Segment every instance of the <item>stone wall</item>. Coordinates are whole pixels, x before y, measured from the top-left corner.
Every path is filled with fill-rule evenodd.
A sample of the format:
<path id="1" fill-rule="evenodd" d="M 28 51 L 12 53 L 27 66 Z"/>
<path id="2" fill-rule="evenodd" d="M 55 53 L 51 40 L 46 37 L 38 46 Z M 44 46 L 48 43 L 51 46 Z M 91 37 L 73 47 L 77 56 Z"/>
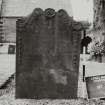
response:
<path id="1" fill-rule="evenodd" d="M 16 22 L 18 18 L 14 17 L 3 17 L 3 35 L 4 39 L 3 37 L 4 42 L 16 42 Z"/>

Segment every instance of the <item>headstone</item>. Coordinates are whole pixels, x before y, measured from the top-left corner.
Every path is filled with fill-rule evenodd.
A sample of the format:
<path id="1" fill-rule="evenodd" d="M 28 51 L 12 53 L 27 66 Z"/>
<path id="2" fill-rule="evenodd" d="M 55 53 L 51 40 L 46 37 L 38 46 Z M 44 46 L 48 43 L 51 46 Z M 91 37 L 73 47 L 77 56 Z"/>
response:
<path id="1" fill-rule="evenodd" d="M 96 99 L 105 98 L 105 75 L 98 75 L 96 76 L 86 77 L 87 90 L 88 94 L 88 98 L 90 99 L 94 98 L 92 99 Z"/>
<path id="2" fill-rule="evenodd" d="M 81 28 L 81 24 L 77 22 L 76 22 L 67 14 L 65 10 L 61 9 L 57 12 L 53 9 L 49 8 L 44 11 L 40 8 L 36 8 L 31 15 L 25 18 L 17 20 L 17 36 L 16 63 L 16 98 L 29 98 L 42 99 L 46 98 L 51 99 L 66 99 L 77 98 L 78 79 L 79 63 L 80 50 Z"/>

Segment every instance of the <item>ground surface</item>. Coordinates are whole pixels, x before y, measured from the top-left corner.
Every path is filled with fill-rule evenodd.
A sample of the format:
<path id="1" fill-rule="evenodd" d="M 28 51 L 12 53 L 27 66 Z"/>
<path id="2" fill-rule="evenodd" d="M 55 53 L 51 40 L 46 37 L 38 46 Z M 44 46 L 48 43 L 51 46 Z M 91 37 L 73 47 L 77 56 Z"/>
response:
<path id="1" fill-rule="evenodd" d="M 36 100 L 32 99 L 34 100 L 28 99 L 29 100 L 23 99 L 25 100 L 15 99 L 15 78 L 12 78 L 9 83 L 5 89 L 0 89 L 0 105 L 105 105 L 105 102 L 103 101 L 98 100 L 98 101 L 93 100 L 91 101 L 86 101 L 82 99 L 74 100 Z M 11 74 L 15 73 L 15 55 L 13 55 L 1 54 L 0 57 L 0 85 L 2 85 L 11 75 Z M 91 63 L 87 62 L 90 63 L 88 64 L 93 66 L 96 68 L 93 68 L 96 72 L 99 68 L 96 67 L 98 66 L 95 66 L 97 63 Z M 104 68 L 105 67 L 104 64 L 100 67 Z M 89 71 L 89 73 L 93 73 L 93 71 Z M 82 66 L 80 66 L 80 69 L 82 69 Z"/>
<path id="2" fill-rule="evenodd" d="M 105 105 L 105 101 L 101 100 L 86 100 L 82 99 L 74 100 L 42 100 L 28 99 L 22 99 L 24 100 L 19 99 L 15 99 L 15 83 L 13 78 L 11 81 L 11 82 L 5 90 L 0 90 L 0 92 L 3 91 L 4 91 L 4 93 L 0 98 L 0 105 Z"/>

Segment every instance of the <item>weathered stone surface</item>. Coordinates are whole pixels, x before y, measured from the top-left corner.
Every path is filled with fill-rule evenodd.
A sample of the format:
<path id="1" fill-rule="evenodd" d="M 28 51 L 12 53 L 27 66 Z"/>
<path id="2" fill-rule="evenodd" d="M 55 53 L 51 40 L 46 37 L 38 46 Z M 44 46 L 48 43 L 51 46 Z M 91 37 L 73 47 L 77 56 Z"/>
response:
<path id="1" fill-rule="evenodd" d="M 16 81 L 16 97 L 19 98 L 32 98 L 41 99 L 45 98 L 58 99 L 64 99 L 77 98 L 78 77 L 79 65 L 80 44 L 80 40 L 81 34 L 80 28 L 76 28 L 72 25 L 74 21 L 72 20 L 64 10 L 60 10 L 56 12 L 52 9 L 47 9 L 44 11 L 39 8 L 38 8 L 34 10 L 34 11 L 30 16 L 25 19 L 21 19 L 17 21 L 17 50 Z"/>

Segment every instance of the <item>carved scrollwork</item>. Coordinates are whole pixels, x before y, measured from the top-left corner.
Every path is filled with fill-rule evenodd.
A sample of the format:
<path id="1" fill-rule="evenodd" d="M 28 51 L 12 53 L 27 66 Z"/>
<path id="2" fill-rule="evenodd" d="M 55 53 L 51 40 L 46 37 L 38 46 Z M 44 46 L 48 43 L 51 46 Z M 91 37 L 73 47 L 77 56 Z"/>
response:
<path id="1" fill-rule="evenodd" d="M 58 16 L 62 19 L 62 22 L 66 23 L 64 24 L 69 24 L 70 18 L 66 11 L 62 9 L 61 8 L 58 12 Z"/>
<path id="2" fill-rule="evenodd" d="M 81 32 L 82 28 L 83 28 L 81 23 L 77 22 L 72 22 L 72 25 L 73 29 L 79 31 L 80 30 Z"/>
<path id="3" fill-rule="evenodd" d="M 58 11 L 58 14 L 60 17 L 68 15 L 67 14 L 67 12 L 65 10 L 61 9 Z"/>
<path id="4" fill-rule="evenodd" d="M 38 17 L 42 15 L 43 14 L 43 10 L 41 8 L 38 8 L 34 9 L 34 10 L 32 14 L 33 17 L 37 17 L 36 16 Z"/>
<path id="5" fill-rule="evenodd" d="M 45 11 L 45 15 L 47 18 L 51 18 L 55 16 L 56 14 L 55 10 L 50 8 L 47 8 Z"/>

